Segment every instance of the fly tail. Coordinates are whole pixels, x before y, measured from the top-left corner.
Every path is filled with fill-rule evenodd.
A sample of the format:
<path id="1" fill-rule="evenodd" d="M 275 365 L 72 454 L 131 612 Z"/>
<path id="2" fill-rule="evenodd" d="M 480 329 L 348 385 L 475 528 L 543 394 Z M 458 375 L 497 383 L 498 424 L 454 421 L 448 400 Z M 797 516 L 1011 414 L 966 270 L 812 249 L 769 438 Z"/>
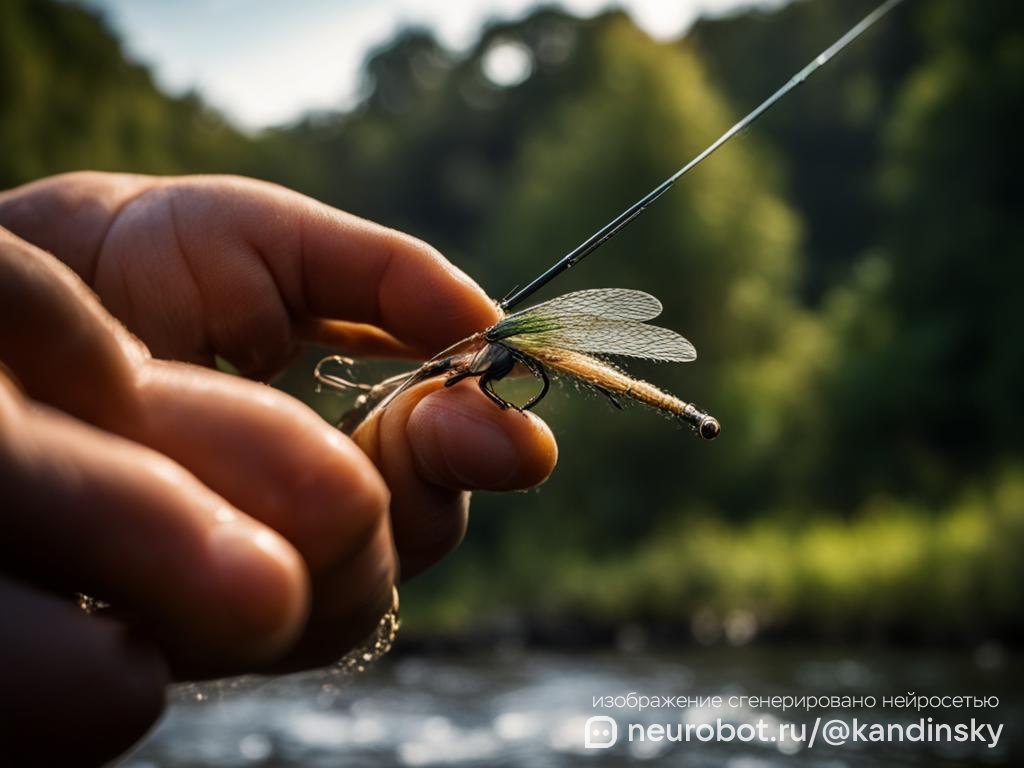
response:
<path id="1" fill-rule="evenodd" d="M 712 440 L 718 437 L 721 431 L 720 424 L 716 418 L 698 408 L 693 403 L 687 404 L 680 416 L 681 420 L 695 431 L 699 437 L 705 440 Z"/>

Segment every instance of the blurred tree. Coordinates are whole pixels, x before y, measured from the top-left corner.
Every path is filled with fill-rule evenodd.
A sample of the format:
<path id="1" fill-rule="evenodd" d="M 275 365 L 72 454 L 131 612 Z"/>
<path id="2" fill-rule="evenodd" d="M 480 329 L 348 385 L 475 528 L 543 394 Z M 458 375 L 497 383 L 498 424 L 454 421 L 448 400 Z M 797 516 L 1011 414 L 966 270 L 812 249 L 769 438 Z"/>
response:
<path id="1" fill-rule="evenodd" d="M 875 171 L 881 155 L 884 126 L 901 82 L 919 56 L 920 41 L 912 26 L 916 9 L 910 4 L 897 10 L 833 61 L 825 71 L 789 97 L 785 106 L 768 114 L 753 131 L 767 139 L 778 153 L 790 199 L 805 218 L 807 267 L 803 280 L 804 295 L 816 301 L 836 281 L 844 278 L 857 258 L 874 245 L 884 211 L 875 196 Z M 817 0 L 798 0 L 773 11 L 749 11 L 722 18 L 700 20 L 683 41 L 696 47 L 713 80 L 723 89 L 737 113 L 747 112 L 878 4 L 875 0 L 848 0 L 842 3 Z"/>
<path id="2" fill-rule="evenodd" d="M 79 169 L 115 170 L 163 173 L 245 169 L 250 142 L 193 96 L 172 99 L 157 90 L 147 69 L 127 61 L 118 40 L 94 13 L 72 4 L 42 0 L 6 0 L 0 6 L 0 143 L 6 150 L 0 154 L 0 187 L 7 187 L 53 173 Z"/>
<path id="3" fill-rule="evenodd" d="M 881 191 L 886 205 L 886 255 L 874 257 L 864 266 L 876 279 L 844 326 L 844 360 L 832 384 L 832 451 L 821 459 L 827 484 L 845 496 L 884 489 L 947 498 L 966 478 L 1020 454 L 1024 446 L 1024 351 L 1019 340 L 1019 314 L 1024 298 L 1024 227 L 1020 215 L 1024 202 L 1019 179 L 1023 156 L 1015 133 L 1024 120 L 1024 8 L 1014 3 L 965 4 L 946 0 L 929 3 L 921 19 L 928 55 L 900 89 L 898 105 L 887 132 Z"/>

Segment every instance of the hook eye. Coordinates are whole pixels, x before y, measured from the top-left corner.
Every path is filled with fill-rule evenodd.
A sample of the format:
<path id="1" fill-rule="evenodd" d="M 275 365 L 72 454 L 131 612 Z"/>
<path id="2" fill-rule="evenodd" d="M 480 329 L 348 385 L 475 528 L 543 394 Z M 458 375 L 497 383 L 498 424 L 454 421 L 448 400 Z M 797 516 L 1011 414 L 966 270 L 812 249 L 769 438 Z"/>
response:
<path id="1" fill-rule="evenodd" d="M 345 392 L 354 390 L 365 392 L 372 389 L 372 385 L 358 383 L 347 378 L 352 376 L 351 368 L 355 365 L 355 360 L 339 355 L 333 355 L 322 359 L 318 362 L 314 370 L 314 377 L 319 385 L 324 385 L 336 390 Z M 323 367 L 329 364 L 334 364 L 340 366 L 344 375 L 325 373 Z"/>

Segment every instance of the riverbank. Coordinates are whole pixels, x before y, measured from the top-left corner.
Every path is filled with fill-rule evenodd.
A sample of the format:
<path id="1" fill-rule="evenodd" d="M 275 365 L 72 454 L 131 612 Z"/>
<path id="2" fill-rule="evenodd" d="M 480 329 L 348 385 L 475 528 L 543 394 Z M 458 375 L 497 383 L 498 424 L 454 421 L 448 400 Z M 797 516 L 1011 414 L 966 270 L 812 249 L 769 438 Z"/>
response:
<path id="1" fill-rule="evenodd" d="M 586 560 L 535 544 L 512 543 L 482 559 L 457 555 L 435 571 L 402 589 L 406 641 L 462 648 L 507 637 L 546 647 L 611 646 L 624 630 L 673 643 L 742 645 L 757 640 L 890 643 L 973 646 L 993 641 L 1015 644 L 1024 639 L 1024 473 L 1008 471 L 990 484 L 971 489 L 947 505 L 935 508 L 887 499 L 876 499 L 848 518 L 820 515 L 803 518 L 771 513 L 748 523 L 726 523 L 709 516 L 681 518 L 627 552 Z"/>

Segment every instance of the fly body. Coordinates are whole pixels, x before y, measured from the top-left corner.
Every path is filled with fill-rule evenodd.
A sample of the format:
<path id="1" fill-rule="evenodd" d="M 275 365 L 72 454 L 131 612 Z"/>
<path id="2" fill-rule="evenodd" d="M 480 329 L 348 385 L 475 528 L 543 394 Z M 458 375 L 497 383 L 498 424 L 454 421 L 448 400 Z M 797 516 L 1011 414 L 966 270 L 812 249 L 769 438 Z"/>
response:
<path id="1" fill-rule="evenodd" d="M 607 396 L 616 406 L 621 407 L 617 398 L 628 398 L 674 417 L 694 429 L 701 438 L 709 440 L 717 438 L 721 430 L 719 422 L 709 414 L 648 382 L 629 376 L 608 362 L 595 357 L 571 351 L 552 349 L 537 354 L 538 361 L 570 376 Z"/>
<path id="2" fill-rule="evenodd" d="M 687 362 L 696 359 L 696 351 L 691 343 L 676 332 L 647 324 L 661 313 L 661 303 L 650 294 L 630 289 L 592 289 L 567 294 L 507 316 L 482 334 L 486 344 L 464 368 L 449 377 L 446 386 L 450 386 L 466 378 L 476 376 L 484 393 L 503 409 L 511 405 L 493 390 L 492 383 L 508 375 L 518 362 L 542 382 L 542 390 L 522 407 L 530 409 L 545 396 L 549 388 L 549 370 L 605 394 L 617 407 L 622 399 L 635 401 L 681 420 L 705 439 L 714 439 L 721 432 L 717 420 L 687 402 L 649 383 L 630 376 L 609 362 L 605 357 L 629 357 L 660 361 Z"/>

